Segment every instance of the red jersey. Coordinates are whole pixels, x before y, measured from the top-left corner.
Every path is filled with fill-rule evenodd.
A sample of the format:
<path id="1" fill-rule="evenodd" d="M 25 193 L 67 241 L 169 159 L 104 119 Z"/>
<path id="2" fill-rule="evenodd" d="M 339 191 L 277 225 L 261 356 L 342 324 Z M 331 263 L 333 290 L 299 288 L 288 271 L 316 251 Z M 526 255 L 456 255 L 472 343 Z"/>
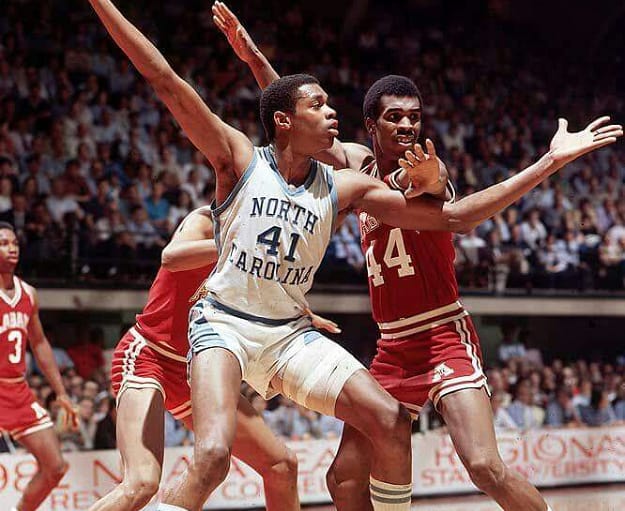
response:
<path id="1" fill-rule="evenodd" d="M 457 301 L 459 297 L 454 265 L 455 253 L 451 232 L 414 231 L 391 227 L 380 222 L 365 212 L 360 212 L 361 245 L 366 258 L 372 313 L 374 320 L 379 323 L 393 322 L 399 319 L 415 316 L 447 306 Z M 373 165 L 363 171 L 375 176 L 377 169 Z"/>
<path id="2" fill-rule="evenodd" d="M 23 378 L 26 371 L 25 356 L 28 334 L 29 322 L 34 310 L 34 298 L 30 290 L 24 282 L 14 275 L 14 292 L 11 299 L 1 290 L 0 292 L 0 378 L 6 379 Z"/>
<path id="3" fill-rule="evenodd" d="M 174 272 L 160 268 L 148 294 L 148 300 L 142 312 L 136 316 L 136 329 L 148 341 L 160 348 L 178 357 L 186 357 L 189 347 L 187 337 L 189 312 L 191 307 L 202 295 L 203 284 L 215 265 L 213 264 L 198 269 Z"/>

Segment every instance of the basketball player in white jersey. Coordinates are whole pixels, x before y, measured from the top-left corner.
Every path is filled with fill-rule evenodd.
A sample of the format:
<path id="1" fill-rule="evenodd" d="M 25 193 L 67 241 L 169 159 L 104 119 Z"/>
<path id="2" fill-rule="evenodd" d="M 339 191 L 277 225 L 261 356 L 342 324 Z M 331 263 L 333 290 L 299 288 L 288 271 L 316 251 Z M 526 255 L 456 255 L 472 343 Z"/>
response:
<path id="1" fill-rule="evenodd" d="M 192 406 L 195 414 L 195 452 L 181 483 L 165 495 L 161 510 L 197 510 L 228 472 L 240 383 L 243 378 L 266 398 L 278 392 L 315 411 L 336 416 L 363 433 L 372 443 L 371 489 L 375 511 L 406 511 L 410 508 L 411 484 L 410 416 L 405 409 L 378 385 L 360 363 L 339 346 L 311 328 L 305 297 L 331 236 L 338 211 L 351 208 L 365 211 L 383 222 L 400 228 L 441 230 L 470 229 L 476 220 L 464 217 L 467 209 L 435 200 L 410 201 L 400 192 L 390 190 L 383 182 L 347 169 L 333 174 L 332 168 L 312 160 L 312 156 L 331 147 L 338 132 L 338 122 L 318 81 L 307 74 L 282 77 L 264 90 L 261 102 L 261 116 L 271 147 L 256 149 L 245 135 L 223 122 L 203 102 L 194 90 L 174 72 L 158 50 L 107 0 L 89 0 L 110 34 L 168 107 L 192 141 L 211 162 L 216 172 L 215 237 L 220 252 L 217 266 L 208 283 L 209 296 L 196 304 L 190 316 Z M 584 140 L 553 149 L 549 156 L 513 178 L 518 186 L 502 186 L 495 201 L 492 192 L 472 195 L 474 219 L 492 215 L 503 201 L 510 203 L 572 159 L 596 147 L 594 140 Z M 438 167 L 428 180 L 438 181 Z"/>

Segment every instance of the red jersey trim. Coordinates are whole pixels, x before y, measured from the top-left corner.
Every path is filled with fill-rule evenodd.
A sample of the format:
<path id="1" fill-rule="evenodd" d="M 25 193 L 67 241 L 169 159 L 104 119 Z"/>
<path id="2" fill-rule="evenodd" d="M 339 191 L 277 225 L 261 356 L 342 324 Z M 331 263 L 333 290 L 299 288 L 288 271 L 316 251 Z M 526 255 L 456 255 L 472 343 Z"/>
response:
<path id="1" fill-rule="evenodd" d="M 25 378 L 26 377 L 22 376 L 20 377 L 8 378 L 4 378 L 0 377 L 0 383 L 3 384 L 14 384 L 21 383 L 25 381 Z"/>
<path id="2" fill-rule="evenodd" d="M 468 312 L 464 308 L 461 302 L 457 301 L 451 304 L 423 313 L 391 322 L 382 323 L 378 323 L 382 339 L 395 339 L 418 333 L 462 318 L 468 316 Z"/>
<path id="3" fill-rule="evenodd" d="M 22 286 L 19 278 L 14 275 L 13 277 L 14 291 L 13 297 L 9 297 L 4 291 L 0 290 L 0 297 L 9 307 L 14 308 L 19 302 L 22 296 Z"/>

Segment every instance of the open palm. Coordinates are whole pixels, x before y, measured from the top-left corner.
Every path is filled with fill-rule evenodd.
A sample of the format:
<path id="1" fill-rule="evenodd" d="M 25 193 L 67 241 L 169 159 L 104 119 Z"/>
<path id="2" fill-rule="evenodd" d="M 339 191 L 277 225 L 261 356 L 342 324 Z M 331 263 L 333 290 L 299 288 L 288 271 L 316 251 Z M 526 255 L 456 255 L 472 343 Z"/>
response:
<path id="1" fill-rule="evenodd" d="M 230 45 L 236 54 L 242 61 L 246 61 L 253 54 L 255 47 L 254 43 L 246 30 L 232 11 L 222 2 L 216 1 L 212 7 L 213 17 L 214 22 L 226 37 Z"/>
<path id="2" fill-rule="evenodd" d="M 550 152 L 556 163 L 561 167 L 589 152 L 608 145 L 614 143 L 619 137 L 623 136 L 623 127 L 620 125 L 605 125 L 611 118 L 608 116 L 603 116 L 591 122 L 584 130 L 572 133 L 568 131 L 568 120 L 561 118 L 558 121 L 558 129 L 550 144 Z"/>

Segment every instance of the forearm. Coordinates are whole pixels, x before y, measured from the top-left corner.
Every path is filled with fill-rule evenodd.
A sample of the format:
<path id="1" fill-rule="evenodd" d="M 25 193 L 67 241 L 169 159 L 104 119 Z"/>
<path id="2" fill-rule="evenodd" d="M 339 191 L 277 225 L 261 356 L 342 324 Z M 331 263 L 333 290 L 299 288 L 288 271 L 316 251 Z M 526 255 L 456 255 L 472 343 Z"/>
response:
<path id="1" fill-rule="evenodd" d="M 255 46 L 252 52 L 246 62 L 252 72 L 259 87 L 263 90 L 269 85 L 280 78 L 279 74 L 274 69 L 271 64 L 262 52 Z"/>
<path id="2" fill-rule="evenodd" d="M 126 19 L 110 0 L 89 0 L 94 10 L 115 42 L 131 61 L 136 68 L 148 81 L 153 82 L 168 73 L 171 69 L 167 61 L 154 45 L 131 23 Z"/>
<path id="3" fill-rule="evenodd" d="M 55 393 L 57 397 L 67 394 L 50 345 L 48 341 L 44 340 L 31 347 L 38 366 L 46 378 L 49 384 Z"/>
<path id="4" fill-rule="evenodd" d="M 515 202 L 559 169 L 548 152 L 534 164 L 510 178 L 466 197 L 452 204 L 446 203 L 443 208 L 444 214 L 450 217 L 451 223 L 456 227 L 452 230 L 465 231 L 473 228 Z"/>
<path id="5" fill-rule="evenodd" d="M 196 269 L 203 267 L 216 261 L 218 257 L 218 253 L 215 241 L 212 238 L 207 240 L 179 241 L 169 245 L 163 250 L 161 258 L 161 263 L 164 268 L 172 272 Z"/>

